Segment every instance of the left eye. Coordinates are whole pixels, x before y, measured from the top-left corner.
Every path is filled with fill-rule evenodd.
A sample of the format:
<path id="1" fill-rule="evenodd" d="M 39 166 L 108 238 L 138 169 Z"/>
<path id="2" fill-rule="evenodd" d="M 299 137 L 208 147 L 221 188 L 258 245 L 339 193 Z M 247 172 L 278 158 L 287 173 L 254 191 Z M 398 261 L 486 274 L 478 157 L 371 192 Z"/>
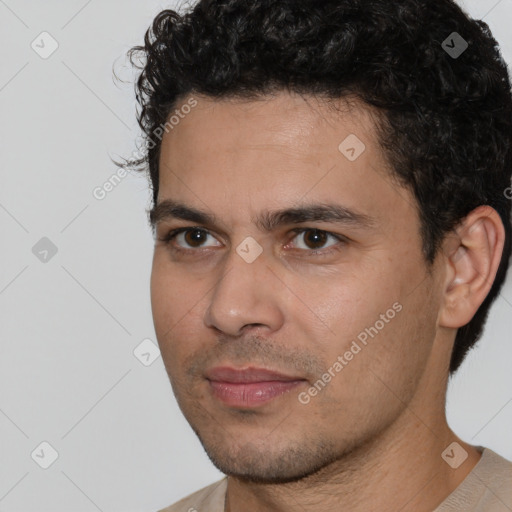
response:
<path id="1" fill-rule="evenodd" d="M 303 247 L 298 247 L 299 249 L 312 251 L 314 252 L 318 250 L 330 247 L 341 241 L 341 238 L 331 233 L 322 230 L 314 229 L 296 229 L 297 235 L 294 239 L 302 237 L 303 241 Z M 325 245 L 330 237 L 334 242 L 329 245 Z"/>

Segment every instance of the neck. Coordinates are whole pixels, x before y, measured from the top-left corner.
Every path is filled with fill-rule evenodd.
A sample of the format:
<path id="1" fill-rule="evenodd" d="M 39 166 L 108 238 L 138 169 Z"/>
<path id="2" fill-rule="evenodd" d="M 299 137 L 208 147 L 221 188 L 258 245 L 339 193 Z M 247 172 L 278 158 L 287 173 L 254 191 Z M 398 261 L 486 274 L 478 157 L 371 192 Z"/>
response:
<path id="1" fill-rule="evenodd" d="M 254 512 L 286 512 L 304 509 L 309 511 L 344 510 L 359 512 L 374 510 L 389 512 L 412 510 L 416 512 L 431 512 L 459 485 L 479 460 L 480 454 L 476 449 L 460 440 L 448 427 L 443 407 L 435 413 L 429 414 L 411 402 L 398 419 L 386 430 L 366 444 L 357 448 L 321 470 L 298 481 L 282 484 L 260 484 L 229 476 L 226 498 L 226 512 L 237 512 L 241 510 L 250 510 Z M 453 469 L 440 455 L 453 442 L 457 442 L 468 454 L 468 458 L 457 469 Z M 421 419 L 415 411 L 422 411 Z"/>

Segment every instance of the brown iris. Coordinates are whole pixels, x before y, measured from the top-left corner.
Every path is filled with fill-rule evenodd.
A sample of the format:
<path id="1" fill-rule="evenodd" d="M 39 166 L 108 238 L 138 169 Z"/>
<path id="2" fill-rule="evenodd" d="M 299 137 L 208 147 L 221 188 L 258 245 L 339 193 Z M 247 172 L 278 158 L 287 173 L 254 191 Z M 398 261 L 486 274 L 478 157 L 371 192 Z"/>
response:
<path id="1" fill-rule="evenodd" d="M 312 249 L 316 249 L 320 248 L 325 244 L 327 240 L 328 234 L 322 231 L 318 230 L 308 230 L 304 232 L 304 240 L 306 245 Z M 309 241 L 313 246 L 311 248 Z"/>
<path id="2" fill-rule="evenodd" d="M 198 247 L 203 244 L 206 238 L 207 234 L 205 231 L 198 229 L 194 229 L 184 232 L 184 238 L 186 243 L 192 247 Z M 193 245 L 196 243 L 198 245 Z"/>

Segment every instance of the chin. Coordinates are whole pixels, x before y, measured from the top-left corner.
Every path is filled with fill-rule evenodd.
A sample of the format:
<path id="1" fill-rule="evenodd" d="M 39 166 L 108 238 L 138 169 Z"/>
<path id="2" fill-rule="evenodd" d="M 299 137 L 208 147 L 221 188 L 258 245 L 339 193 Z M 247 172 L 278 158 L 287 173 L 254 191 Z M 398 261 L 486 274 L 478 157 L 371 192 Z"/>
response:
<path id="1" fill-rule="evenodd" d="M 314 474 L 337 459 L 337 455 L 333 446 L 320 441 L 316 446 L 312 446 L 310 441 L 308 446 L 302 444 L 294 446 L 290 445 L 277 450 L 275 446 L 266 451 L 264 447 L 249 443 L 234 449 L 233 445 L 229 446 L 223 446 L 218 444 L 214 447 L 201 443 L 212 463 L 224 474 L 245 481 L 264 484 L 273 484 L 295 482 Z"/>

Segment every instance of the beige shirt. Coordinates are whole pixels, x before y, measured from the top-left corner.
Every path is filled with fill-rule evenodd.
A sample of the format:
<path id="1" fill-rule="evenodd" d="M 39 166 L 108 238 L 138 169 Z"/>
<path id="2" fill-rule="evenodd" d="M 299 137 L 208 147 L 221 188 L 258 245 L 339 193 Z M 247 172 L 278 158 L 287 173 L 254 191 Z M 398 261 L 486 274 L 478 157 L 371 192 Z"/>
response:
<path id="1" fill-rule="evenodd" d="M 512 463 L 489 449 L 485 448 L 479 461 L 463 481 L 433 512 L 512 512 Z M 224 512 L 224 504 L 227 485 L 227 477 L 186 497 L 173 505 L 159 511 L 160 512 Z"/>

